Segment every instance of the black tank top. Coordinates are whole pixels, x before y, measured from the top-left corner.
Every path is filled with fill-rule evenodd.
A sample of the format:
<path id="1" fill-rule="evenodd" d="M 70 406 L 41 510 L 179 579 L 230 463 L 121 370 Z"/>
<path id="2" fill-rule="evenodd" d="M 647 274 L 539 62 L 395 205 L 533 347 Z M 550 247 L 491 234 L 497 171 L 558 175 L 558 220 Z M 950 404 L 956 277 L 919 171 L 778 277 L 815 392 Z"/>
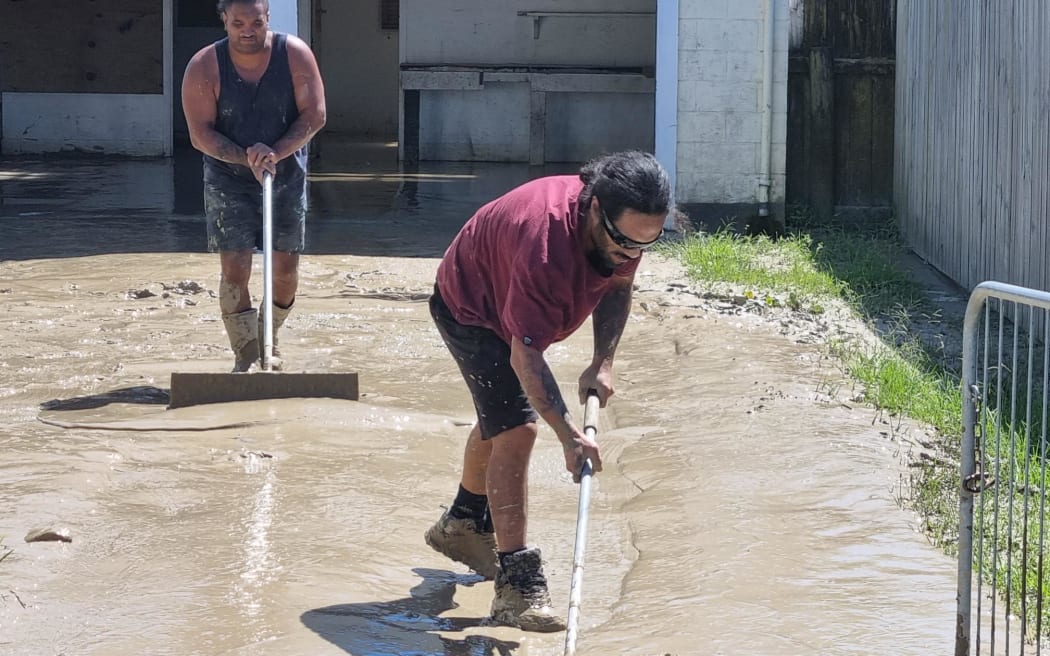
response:
<path id="1" fill-rule="evenodd" d="M 246 82 L 240 78 L 230 56 L 228 37 L 215 43 L 220 80 L 220 93 L 218 101 L 215 129 L 236 144 L 245 148 L 260 142 L 271 146 L 282 137 L 299 115 L 287 53 L 287 36 L 282 33 L 274 33 L 271 56 L 267 69 L 256 84 Z M 283 187 L 305 179 L 307 164 L 307 149 L 305 145 L 293 155 L 278 163 L 275 181 Z M 214 173 L 256 182 L 249 167 L 227 163 L 205 155 L 204 160 L 205 178 Z"/>

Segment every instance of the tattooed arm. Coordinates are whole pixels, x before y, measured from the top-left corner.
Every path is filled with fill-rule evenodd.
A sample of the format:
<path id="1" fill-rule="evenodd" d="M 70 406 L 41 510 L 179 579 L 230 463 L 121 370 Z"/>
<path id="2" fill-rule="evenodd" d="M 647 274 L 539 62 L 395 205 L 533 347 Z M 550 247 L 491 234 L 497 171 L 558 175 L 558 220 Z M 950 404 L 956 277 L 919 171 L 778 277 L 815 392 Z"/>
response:
<path id="1" fill-rule="evenodd" d="M 585 403 L 588 390 L 596 389 L 603 408 L 606 404 L 608 398 L 614 394 L 612 367 L 616 350 L 631 309 L 633 282 L 633 275 L 616 279 L 613 286 L 608 290 L 592 314 L 594 337 L 594 351 L 591 365 L 580 375 L 579 386 L 580 404 Z"/>
<path id="2" fill-rule="evenodd" d="M 248 166 L 246 150 L 215 130 L 219 89 L 219 77 L 218 64 L 214 46 L 209 46 L 196 53 L 188 64 L 184 75 L 181 93 L 184 112 L 192 145 L 197 150 L 216 159 L 233 164 Z"/>
<path id="3" fill-rule="evenodd" d="M 286 158 L 308 143 L 313 136 L 322 129 L 326 122 L 326 106 L 323 83 L 315 57 L 307 44 L 290 34 L 287 38 L 289 62 L 294 88 L 296 104 L 300 114 L 286 132 L 272 147 L 275 152 L 276 162 Z"/>
<path id="4" fill-rule="evenodd" d="M 591 458 L 593 470 L 598 473 L 602 468 L 598 445 L 586 436 L 573 422 L 558 385 L 544 357 L 543 353 L 525 344 L 518 338 L 513 338 L 511 345 L 511 364 L 530 402 L 544 420 L 552 427 L 563 447 L 567 470 L 577 477 L 586 459 Z"/>

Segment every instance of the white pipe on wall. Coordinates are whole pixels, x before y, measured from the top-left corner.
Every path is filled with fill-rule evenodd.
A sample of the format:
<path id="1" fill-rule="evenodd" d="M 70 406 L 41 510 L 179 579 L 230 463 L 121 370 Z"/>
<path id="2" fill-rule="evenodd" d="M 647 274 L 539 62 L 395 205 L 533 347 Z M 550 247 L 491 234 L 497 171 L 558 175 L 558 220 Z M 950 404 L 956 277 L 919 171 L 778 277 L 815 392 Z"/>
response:
<path id="1" fill-rule="evenodd" d="M 760 178 L 758 188 L 759 216 L 769 216 L 769 206 L 772 180 L 771 173 L 772 126 L 773 112 L 773 89 L 776 4 L 778 0 L 764 0 L 764 39 L 762 77 L 762 113 Z"/>

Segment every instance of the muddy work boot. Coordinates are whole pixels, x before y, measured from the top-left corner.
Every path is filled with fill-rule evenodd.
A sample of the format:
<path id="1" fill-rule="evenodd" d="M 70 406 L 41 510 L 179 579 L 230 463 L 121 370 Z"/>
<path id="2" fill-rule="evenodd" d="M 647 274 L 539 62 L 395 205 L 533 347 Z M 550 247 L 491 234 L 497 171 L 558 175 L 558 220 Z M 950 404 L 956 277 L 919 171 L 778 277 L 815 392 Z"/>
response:
<path id="1" fill-rule="evenodd" d="M 278 348 L 279 343 L 278 334 L 279 329 L 283 326 L 292 309 L 293 304 L 286 308 L 282 308 L 276 304 L 272 304 L 273 338 L 273 354 L 276 358 L 280 356 L 280 352 Z M 259 340 L 262 339 L 264 332 L 262 311 L 258 313 L 259 320 L 258 331 Z"/>
<path id="2" fill-rule="evenodd" d="M 260 346 L 257 333 L 258 323 L 257 310 L 251 308 L 242 312 L 222 315 L 230 343 L 235 355 L 235 365 L 232 371 L 236 373 L 249 371 L 259 360 L 260 354 Z"/>
<path id="3" fill-rule="evenodd" d="M 447 510 L 438 521 L 424 535 L 426 543 L 436 551 L 457 562 L 464 564 L 487 580 L 492 580 L 496 575 L 498 564 L 495 536 L 493 532 L 481 530 L 474 520 L 452 518 Z"/>
<path id="4" fill-rule="evenodd" d="M 542 564 L 541 554 L 538 548 L 531 548 L 504 557 L 502 565 L 495 576 L 495 597 L 492 603 L 491 612 L 492 619 L 498 623 L 518 627 L 523 630 L 537 632 L 554 632 L 566 630 L 567 626 L 564 620 L 554 613 Z"/>

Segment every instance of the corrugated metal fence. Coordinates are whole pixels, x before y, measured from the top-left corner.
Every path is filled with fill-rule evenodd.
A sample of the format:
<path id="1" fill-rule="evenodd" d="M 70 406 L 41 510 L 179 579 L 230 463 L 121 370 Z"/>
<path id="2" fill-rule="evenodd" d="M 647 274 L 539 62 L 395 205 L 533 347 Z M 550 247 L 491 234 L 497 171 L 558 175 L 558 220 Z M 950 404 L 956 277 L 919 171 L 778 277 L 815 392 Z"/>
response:
<path id="1" fill-rule="evenodd" d="M 899 0 L 898 13 L 894 185 L 895 211 L 906 239 L 919 254 L 968 290 L 983 280 L 997 280 L 1038 289 L 1050 289 L 1050 259 L 1046 255 L 1050 159 L 1050 3 L 1046 0 Z"/>

